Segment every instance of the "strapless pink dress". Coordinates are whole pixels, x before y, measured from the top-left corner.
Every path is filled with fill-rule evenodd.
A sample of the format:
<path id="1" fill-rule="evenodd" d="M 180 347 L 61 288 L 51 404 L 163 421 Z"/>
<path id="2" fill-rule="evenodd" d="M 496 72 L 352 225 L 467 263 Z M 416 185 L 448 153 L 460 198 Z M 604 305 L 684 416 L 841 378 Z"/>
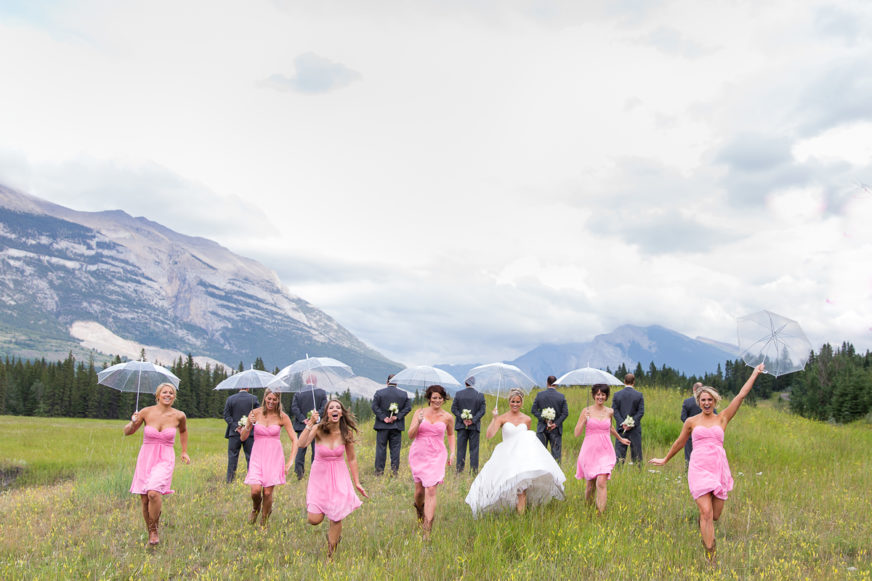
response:
<path id="1" fill-rule="evenodd" d="M 165 429 L 160 431 L 150 426 L 145 426 L 143 430 L 143 442 L 139 452 L 130 492 L 136 494 L 146 494 L 152 490 L 157 491 L 164 495 L 174 494 L 170 487 L 175 463 L 174 440 L 176 432 L 175 427 Z"/>
<path id="2" fill-rule="evenodd" d="M 254 484 L 266 487 L 285 484 L 285 459 L 280 437 L 282 425 L 264 426 L 260 424 L 255 424 L 253 430 L 254 440 L 246 477 L 244 483 L 249 485 Z"/>
<path id="3" fill-rule="evenodd" d="M 589 418 L 586 423 L 585 430 L 585 435 L 577 462 L 576 479 L 592 480 L 601 474 L 606 474 L 609 479 L 616 462 L 616 455 L 610 437 L 611 419 L 605 419 Z"/>
<path id="4" fill-rule="evenodd" d="M 332 450 L 328 447 L 315 444 L 315 457 L 311 466 L 306 499 L 308 512 L 318 514 L 324 514 L 329 521 L 339 522 L 363 504 L 356 493 L 345 459 L 345 446 L 339 446 Z"/>
<path id="5" fill-rule="evenodd" d="M 420 424 L 418 431 L 410 447 L 408 460 L 414 481 L 419 482 L 426 488 L 442 483 L 444 478 L 448 452 L 444 443 L 444 439 L 447 428 L 444 422 L 431 423 L 424 419 Z"/>
<path id="6" fill-rule="evenodd" d="M 694 499 L 711 492 L 716 498 L 727 499 L 728 493 L 733 487 L 734 482 L 731 473 L 723 445 L 724 435 L 723 429 L 719 426 L 708 427 L 698 426 L 692 432 L 693 447 L 688 466 L 688 482 L 690 491 Z"/>

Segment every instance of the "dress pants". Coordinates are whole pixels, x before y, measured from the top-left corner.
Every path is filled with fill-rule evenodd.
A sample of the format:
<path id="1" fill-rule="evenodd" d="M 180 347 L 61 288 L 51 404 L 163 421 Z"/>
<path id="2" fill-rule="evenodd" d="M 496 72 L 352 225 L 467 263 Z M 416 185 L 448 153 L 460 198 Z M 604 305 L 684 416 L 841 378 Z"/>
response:
<path id="1" fill-rule="evenodd" d="M 632 459 L 637 467 L 641 467 L 642 461 L 641 428 L 635 427 L 630 432 L 621 435 L 625 438 L 629 439 L 631 443 L 630 448 Z M 627 446 L 615 440 L 615 450 L 618 464 L 625 462 L 627 454 Z"/>
<path id="2" fill-rule="evenodd" d="M 390 448 L 391 469 L 394 474 L 398 473 L 400 462 L 400 454 L 402 438 L 402 431 L 397 429 L 389 429 L 385 430 L 376 430 L 377 434 L 375 457 L 375 472 L 377 476 L 383 474 L 387 457 L 387 449 Z"/>
<path id="3" fill-rule="evenodd" d="M 559 463 L 561 462 L 562 454 L 562 434 L 556 429 L 551 430 L 545 430 L 541 432 L 537 432 L 537 437 L 546 449 L 550 446 L 550 451 L 553 458 Z"/>
<path id="4" fill-rule="evenodd" d="M 469 450 L 470 470 L 474 476 L 478 471 L 479 461 L 479 455 L 480 433 L 478 430 L 461 429 L 456 430 L 456 443 L 457 447 L 456 470 L 459 473 L 463 471 L 465 466 L 465 460 L 467 445 Z"/>
<path id="5" fill-rule="evenodd" d="M 237 468 L 240 448 L 243 448 L 247 466 L 250 459 L 254 438 L 249 436 L 243 443 L 237 433 L 228 439 L 228 459 L 226 481 L 228 484 L 234 480 Z"/>

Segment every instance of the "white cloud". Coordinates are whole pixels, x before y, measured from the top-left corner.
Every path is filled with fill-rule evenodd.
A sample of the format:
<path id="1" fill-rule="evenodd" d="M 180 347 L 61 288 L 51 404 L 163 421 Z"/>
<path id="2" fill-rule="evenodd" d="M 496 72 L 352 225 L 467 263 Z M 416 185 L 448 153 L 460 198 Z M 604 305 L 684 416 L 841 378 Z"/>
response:
<path id="1" fill-rule="evenodd" d="M 5 104 L 0 113 L 0 181 L 80 210 L 121 208 L 189 234 L 207 236 L 278 271 L 292 291 L 323 308 L 379 350 L 408 363 L 509 359 L 543 341 L 583 341 L 623 323 L 660 324 L 682 332 L 731 342 L 735 317 L 764 307 L 798 319 L 816 342 L 852 340 L 861 348 L 872 347 L 872 286 L 858 265 L 870 263 L 872 245 L 861 220 L 871 201 L 859 184 L 872 182 L 872 128 L 867 100 L 872 20 L 867 2 L 842 1 L 823 8 L 812 2 L 704 4 L 686 1 L 609 3 L 517 1 L 322 3 L 288 1 L 149 3 L 92 1 L 32 6 L 0 24 L 0 52 L 27 56 L 0 61 Z M 266 78 L 291 91 L 263 90 Z"/>

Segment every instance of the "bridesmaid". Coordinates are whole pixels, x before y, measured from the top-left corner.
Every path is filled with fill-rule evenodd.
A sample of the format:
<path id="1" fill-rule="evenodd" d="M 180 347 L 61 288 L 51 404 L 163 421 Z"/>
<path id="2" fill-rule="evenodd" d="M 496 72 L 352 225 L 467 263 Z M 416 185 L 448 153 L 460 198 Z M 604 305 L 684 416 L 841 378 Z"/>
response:
<path id="1" fill-rule="evenodd" d="M 133 414 L 130 422 L 123 427 L 124 436 L 132 435 L 144 422 L 143 442 L 139 452 L 130 492 L 140 495 L 143 515 L 148 531 L 148 545 L 155 545 L 159 543 L 158 529 L 162 506 L 162 496 L 175 493 L 170 487 L 175 464 L 174 440 L 176 432 L 180 433 L 181 457 L 185 463 L 191 463 L 187 452 L 188 438 L 185 413 L 172 407 L 176 394 L 176 387 L 170 383 L 163 383 L 157 387 L 155 394 L 156 405 L 146 407 Z"/>
<path id="2" fill-rule="evenodd" d="M 729 492 L 733 487 L 733 481 L 723 445 L 725 429 L 754 385 L 756 378 L 765 370 L 762 362 L 754 370 L 739 392 L 721 414 L 715 414 L 716 407 L 721 398 L 714 388 L 705 385 L 696 390 L 695 398 L 703 412 L 686 420 L 679 436 L 664 458 L 650 459 L 651 464 L 663 466 L 685 445 L 688 437 L 692 437 L 693 446 L 688 467 L 688 480 L 690 491 L 699 509 L 699 526 L 703 544 L 709 564 L 716 565 L 716 545 L 713 522 L 719 519 Z"/>
<path id="3" fill-rule="evenodd" d="M 240 434 L 240 440 L 244 442 L 253 431 L 254 440 L 246 477 L 243 483 L 251 485 L 251 495 L 253 506 L 249 518 L 249 523 L 254 524 L 261 512 L 261 525 L 266 526 L 272 510 L 275 486 L 285 484 L 286 480 L 285 476 L 292 465 L 298 448 L 297 437 L 288 414 L 283 412 L 279 394 L 267 388 L 263 400 L 263 406 L 252 410 L 249 414 L 247 423 Z M 280 436 L 283 427 L 292 441 L 292 450 L 286 462 Z"/>
<path id="4" fill-rule="evenodd" d="M 607 500 L 607 482 L 616 463 L 616 455 L 608 434 L 612 435 L 623 444 L 629 446 L 631 441 L 620 436 L 613 424 L 614 410 L 604 405 L 610 394 L 610 387 L 605 384 L 592 385 L 591 393 L 595 404 L 582 409 L 574 431 L 575 436 L 585 435 L 577 462 L 576 479 L 586 480 L 585 499 L 590 504 L 594 499 L 594 491 L 596 491 L 596 507 L 599 514 L 604 512 Z"/>
<path id="5" fill-rule="evenodd" d="M 362 504 L 355 491 L 369 498 L 360 482 L 355 447 L 355 436 L 358 432 L 354 416 L 338 399 L 327 402 L 324 421 L 319 423 L 319 415 L 316 411 L 307 421 L 300 437 L 300 449 L 305 449 L 314 439 L 315 455 L 311 466 L 306 498 L 308 523 L 314 525 L 320 524 L 326 516 L 330 524 L 327 535 L 327 556 L 330 561 L 341 539 L 342 520 Z"/>
<path id="6" fill-rule="evenodd" d="M 444 388 L 440 385 L 432 385 L 427 388 L 424 396 L 430 405 L 417 411 L 414 415 L 407 433 L 412 441 L 408 459 L 415 485 L 414 504 L 422 530 L 424 540 L 429 540 L 436 509 L 436 486 L 444 481 L 446 462 L 449 466 L 454 462 L 456 446 L 453 415 L 441 409 L 444 402 L 449 398 Z M 444 441 L 446 433 L 450 454 L 446 449 Z"/>

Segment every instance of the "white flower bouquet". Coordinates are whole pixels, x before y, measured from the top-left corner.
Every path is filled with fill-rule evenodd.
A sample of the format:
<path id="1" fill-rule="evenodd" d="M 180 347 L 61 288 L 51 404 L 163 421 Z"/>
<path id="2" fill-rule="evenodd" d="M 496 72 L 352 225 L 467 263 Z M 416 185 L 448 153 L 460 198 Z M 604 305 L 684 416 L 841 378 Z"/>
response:
<path id="1" fill-rule="evenodd" d="M 248 424 L 248 417 L 247 415 L 243 415 L 239 420 L 238 422 L 238 426 L 244 429 Z"/>
<path id="2" fill-rule="evenodd" d="M 632 428 L 635 426 L 635 422 L 632 416 L 627 416 L 624 420 L 621 425 L 626 429 Z"/>
<path id="3" fill-rule="evenodd" d="M 553 421 L 555 419 L 556 415 L 554 408 L 550 407 L 543 409 L 541 413 L 541 417 L 545 420 L 549 422 Z"/>
<path id="4" fill-rule="evenodd" d="M 473 419 L 473 415 L 470 409 L 463 409 L 460 416 L 462 420 L 471 420 Z"/>
<path id="5" fill-rule="evenodd" d="M 390 417 L 393 417 L 397 412 L 398 414 L 398 404 L 396 402 L 389 404 Z"/>

